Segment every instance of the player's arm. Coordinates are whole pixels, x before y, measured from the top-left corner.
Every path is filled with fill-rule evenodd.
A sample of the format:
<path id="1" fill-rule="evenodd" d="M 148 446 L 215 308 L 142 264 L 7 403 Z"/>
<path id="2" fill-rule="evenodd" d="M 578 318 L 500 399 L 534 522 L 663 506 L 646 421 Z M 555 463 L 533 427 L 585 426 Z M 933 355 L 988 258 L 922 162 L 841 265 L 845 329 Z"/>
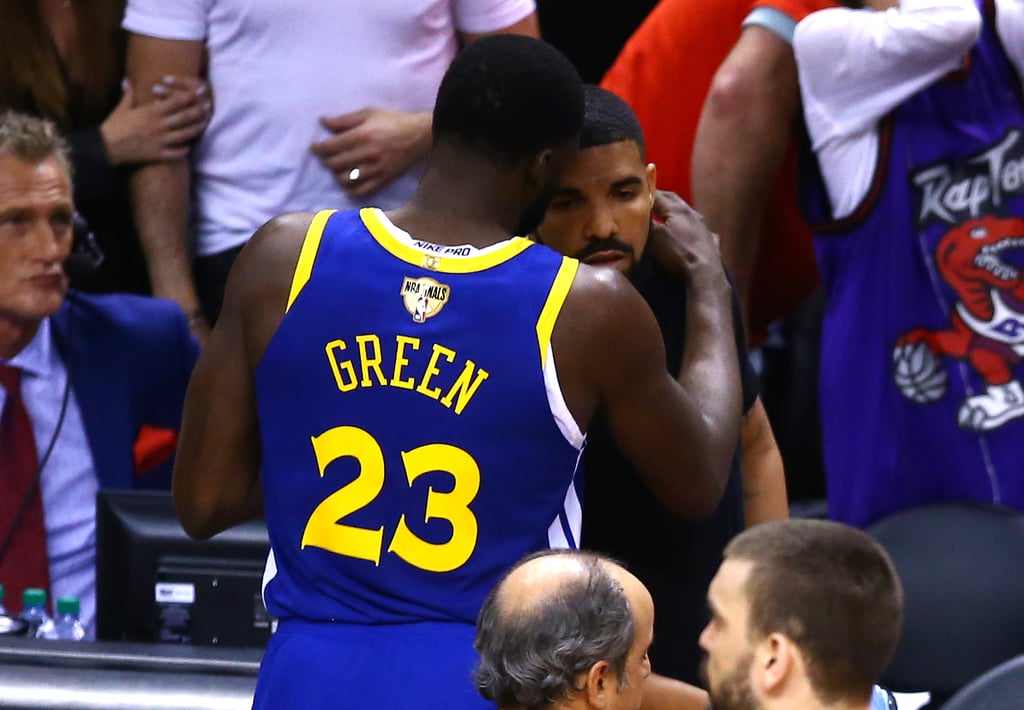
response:
<path id="1" fill-rule="evenodd" d="M 154 295 L 175 300 L 196 326 L 197 335 L 206 336 L 205 322 L 194 318 L 200 311 L 199 302 L 193 281 L 187 245 L 187 223 L 189 212 L 190 179 L 188 158 L 141 165 L 131 177 L 131 191 L 134 219 L 147 264 Z M 138 106 L 158 99 L 152 88 L 163 81 L 165 76 L 199 77 L 203 48 L 202 41 L 168 40 L 130 33 L 127 51 L 127 74 Z"/>
<path id="2" fill-rule="evenodd" d="M 745 520 L 747 527 L 771 520 L 785 518 L 789 515 L 783 462 L 761 399 L 758 397 L 751 408 L 743 416 L 740 430 L 741 448 L 741 471 L 743 483 Z"/>
<path id="3" fill-rule="evenodd" d="M 791 45 L 772 31 L 758 26 L 744 28 L 735 46 L 715 74 L 705 102 L 695 137 L 692 161 L 692 193 L 695 207 L 720 236 L 722 256 L 736 283 L 744 313 L 748 313 L 751 281 L 759 247 L 762 215 L 773 184 L 786 153 L 794 120 L 799 109 L 799 92 L 796 66 Z"/>
<path id="4" fill-rule="evenodd" d="M 709 697 L 706 691 L 699 688 L 674 679 L 656 674 L 651 674 L 644 682 L 641 704 L 641 710 L 707 710 L 709 706 Z"/>
<path id="5" fill-rule="evenodd" d="M 617 444 L 665 506 L 681 515 L 699 517 L 711 514 L 722 496 L 737 443 L 741 404 L 737 354 L 732 322 L 731 291 L 714 240 L 697 215 L 676 196 L 667 210 L 661 193 L 655 210 L 668 218 L 668 229 L 656 229 L 650 248 L 656 249 L 658 261 L 687 281 L 686 342 L 680 371 L 675 378 L 666 371 L 664 343 L 652 312 L 630 283 L 617 272 L 581 266 L 553 334 L 553 344 L 566 400 L 577 421 L 585 425 L 595 410 L 604 409 Z"/>
<path id="6" fill-rule="evenodd" d="M 185 531 L 195 538 L 206 538 L 262 514 L 262 492 L 259 473 L 262 458 L 254 382 L 254 372 L 285 310 L 292 274 L 311 215 L 289 215 L 277 218 L 260 228 L 241 252 L 229 276 L 222 313 L 210 335 L 196 365 L 188 389 L 173 476 L 173 493 L 177 511 Z"/>

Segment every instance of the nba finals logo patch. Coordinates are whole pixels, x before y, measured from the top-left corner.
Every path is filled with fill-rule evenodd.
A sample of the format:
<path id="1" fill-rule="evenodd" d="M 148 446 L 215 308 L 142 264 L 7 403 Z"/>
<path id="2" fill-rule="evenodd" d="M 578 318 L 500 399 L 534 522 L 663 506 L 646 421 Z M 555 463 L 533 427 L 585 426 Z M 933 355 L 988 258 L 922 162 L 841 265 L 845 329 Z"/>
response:
<path id="1" fill-rule="evenodd" d="M 450 299 L 450 287 L 429 277 L 423 277 L 417 278 L 405 277 L 401 289 L 401 294 L 406 309 L 412 316 L 414 322 L 421 323 L 439 313 Z"/>

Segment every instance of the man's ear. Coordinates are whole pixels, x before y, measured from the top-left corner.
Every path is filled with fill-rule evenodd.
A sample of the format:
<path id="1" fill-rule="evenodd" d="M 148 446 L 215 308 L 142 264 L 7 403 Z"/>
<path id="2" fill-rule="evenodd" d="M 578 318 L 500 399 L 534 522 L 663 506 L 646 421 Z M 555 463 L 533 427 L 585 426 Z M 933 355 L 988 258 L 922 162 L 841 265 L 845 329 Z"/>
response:
<path id="1" fill-rule="evenodd" d="M 607 661 L 601 660 L 594 664 L 586 674 L 583 691 L 586 695 L 588 706 L 595 708 L 607 708 L 611 702 L 613 689 L 618 684 L 618 680 Z"/>
<path id="2" fill-rule="evenodd" d="M 528 175 L 531 182 L 534 186 L 541 186 L 547 184 L 552 167 L 551 167 L 554 156 L 554 151 L 548 148 L 540 151 L 534 156 L 530 162 L 528 170 Z"/>
<path id="3" fill-rule="evenodd" d="M 752 671 L 756 676 L 751 680 L 761 691 L 766 696 L 777 695 L 795 671 L 799 662 L 799 650 L 791 639 L 780 633 L 772 633 L 756 647 Z"/>
<path id="4" fill-rule="evenodd" d="M 651 203 L 651 207 L 653 208 L 657 187 L 657 169 L 655 164 L 652 162 L 647 164 L 645 171 L 647 186 L 649 193 L 649 198 Z"/>

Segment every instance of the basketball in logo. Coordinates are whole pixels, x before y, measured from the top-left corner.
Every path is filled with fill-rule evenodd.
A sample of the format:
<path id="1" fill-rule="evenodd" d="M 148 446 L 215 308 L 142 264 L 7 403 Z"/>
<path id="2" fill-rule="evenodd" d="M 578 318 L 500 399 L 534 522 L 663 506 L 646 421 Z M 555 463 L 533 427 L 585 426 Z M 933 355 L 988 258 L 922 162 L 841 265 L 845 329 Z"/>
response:
<path id="1" fill-rule="evenodd" d="M 942 397 L 947 388 L 947 374 L 945 366 L 925 342 L 913 344 L 896 345 L 893 353 L 894 373 L 895 382 L 905 397 L 915 402 L 926 403 L 935 401 Z"/>
<path id="2" fill-rule="evenodd" d="M 414 322 L 421 323 L 438 314 L 448 302 L 450 295 L 450 287 L 437 281 L 430 277 L 423 277 L 417 278 L 405 277 L 400 292 L 406 309 L 412 316 Z"/>

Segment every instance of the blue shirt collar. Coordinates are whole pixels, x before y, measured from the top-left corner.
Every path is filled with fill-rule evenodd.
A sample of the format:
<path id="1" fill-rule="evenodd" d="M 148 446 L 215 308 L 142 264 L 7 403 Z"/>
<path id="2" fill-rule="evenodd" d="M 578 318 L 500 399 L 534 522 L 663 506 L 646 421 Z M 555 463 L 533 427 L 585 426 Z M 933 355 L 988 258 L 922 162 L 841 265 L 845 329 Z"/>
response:
<path id="1" fill-rule="evenodd" d="M 35 335 L 28 345 L 10 360 L 0 360 L 4 364 L 10 365 L 21 369 L 26 375 L 45 378 L 51 375 L 55 367 L 56 349 L 51 336 L 50 318 L 46 318 L 41 323 Z"/>

